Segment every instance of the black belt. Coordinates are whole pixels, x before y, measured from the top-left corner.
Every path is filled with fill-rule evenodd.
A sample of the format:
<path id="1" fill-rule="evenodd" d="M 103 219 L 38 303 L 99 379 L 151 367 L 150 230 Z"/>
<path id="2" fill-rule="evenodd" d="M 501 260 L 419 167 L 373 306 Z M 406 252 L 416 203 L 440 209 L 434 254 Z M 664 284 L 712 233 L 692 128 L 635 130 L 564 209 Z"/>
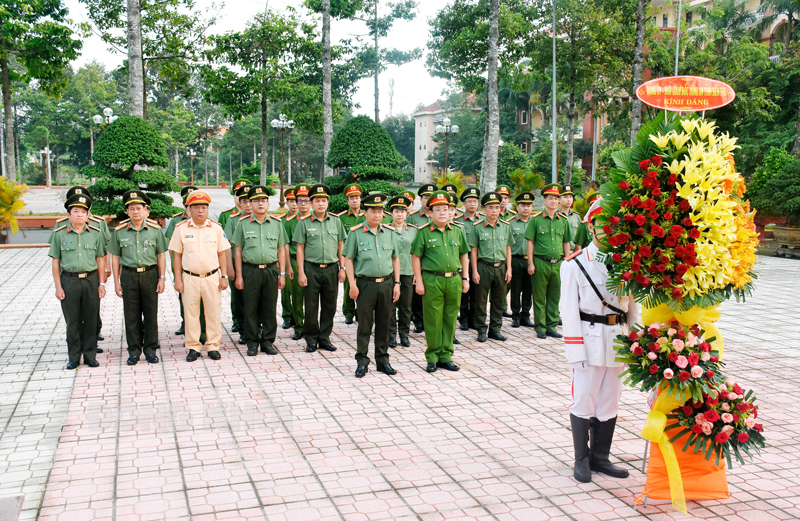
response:
<path id="1" fill-rule="evenodd" d="M 267 264 L 246 263 L 244 264 L 249 265 L 255 267 L 259 269 L 265 269 L 270 268 L 276 265 L 277 265 L 277 261 Z"/>
<path id="2" fill-rule="evenodd" d="M 580 314 L 581 321 L 590 322 L 592 326 L 596 323 L 607 325 L 627 324 L 627 318 L 626 314 L 618 314 L 596 315 L 585 313 L 581 311 Z"/>
<path id="3" fill-rule="evenodd" d="M 505 265 L 505 261 L 497 262 L 490 262 L 486 260 L 482 259 L 478 259 L 478 261 L 486 265 L 493 267 L 499 267 Z"/>
<path id="4" fill-rule="evenodd" d="M 432 274 L 438 276 L 448 278 L 454 277 L 460 273 L 458 271 L 452 272 L 440 272 L 425 270 L 423 270 L 424 272 Z"/>
<path id="5" fill-rule="evenodd" d="M 528 256 L 526 255 L 511 255 L 515 258 L 523 259 L 527 260 L 528 258 Z"/>
<path id="6" fill-rule="evenodd" d="M 123 265 L 121 265 L 122 268 L 126 270 L 135 272 L 140 273 L 149 271 L 157 268 L 157 264 L 156 264 L 144 267 L 131 267 Z"/>
<path id="7" fill-rule="evenodd" d="M 198 274 L 185 270 L 183 270 L 183 272 L 189 275 L 201 278 L 205 278 L 212 275 L 218 271 L 219 271 L 219 267 L 210 272 L 203 274 Z"/>
<path id="8" fill-rule="evenodd" d="M 63 271 L 60 273 L 69 277 L 85 278 L 97 272 L 99 270 L 95 269 L 87 272 L 71 272 Z"/>
<path id="9" fill-rule="evenodd" d="M 553 264 L 560 262 L 563 258 L 558 258 L 554 259 L 543 256 L 538 255 L 534 255 L 534 257 L 535 257 Z"/>
<path id="10" fill-rule="evenodd" d="M 319 268 L 324 269 L 333 266 L 338 266 L 338 263 L 336 262 L 324 264 L 313 263 L 308 261 L 304 261 L 304 262 Z"/>
<path id="11" fill-rule="evenodd" d="M 358 276 L 357 279 L 362 280 L 366 280 L 371 282 L 380 283 L 387 281 L 391 279 L 392 279 L 392 275 L 387 275 L 387 276 L 375 278 L 376 277 L 370 277 Z"/>

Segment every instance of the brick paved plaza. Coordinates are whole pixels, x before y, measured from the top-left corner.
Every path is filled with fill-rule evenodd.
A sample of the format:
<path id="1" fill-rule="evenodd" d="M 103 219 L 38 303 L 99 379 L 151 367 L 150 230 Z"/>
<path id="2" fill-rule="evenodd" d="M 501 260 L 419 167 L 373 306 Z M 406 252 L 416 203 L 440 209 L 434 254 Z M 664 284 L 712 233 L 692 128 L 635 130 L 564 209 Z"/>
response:
<path id="1" fill-rule="evenodd" d="M 0 249 L 0 496 L 25 493 L 22 519 L 62 520 L 359 519 L 645 519 L 686 518 L 665 501 L 651 501 L 647 508 L 633 506 L 646 480 L 641 471 L 644 443 L 639 435 L 647 409 L 645 395 L 629 389 L 624 392 L 612 458 L 631 470 L 631 477 L 620 481 L 594 474 L 594 483 L 583 485 L 572 480 L 572 444 L 569 426 L 570 381 L 561 341 L 535 339 L 531 329 L 503 327 L 510 341 L 477 344 L 474 332 L 458 333 L 455 360 L 463 366 L 460 372 L 425 373 L 424 337 L 412 334 L 412 347 L 392 350 L 392 364 L 400 373 L 393 378 L 373 371 L 361 380 L 354 378 L 355 327 L 338 315 L 332 339 L 339 351 L 308 354 L 280 328 L 276 344 L 280 355 L 248 357 L 229 332 L 230 310 L 224 305 L 223 359 L 186 363 L 181 337 L 173 335 L 179 324 L 177 298 L 170 286 L 160 300 L 161 364 L 126 366 L 121 300 L 114 295 L 112 282 L 102 306 L 105 339 L 99 367 L 66 371 L 65 324 L 54 292 L 49 259 L 44 249 Z M 758 394 L 768 447 L 753 463 L 728 471 L 731 499 L 688 504 L 692 517 L 747 521 L 800 518 L 800 425 L 795 408 L 800 399 L 796 376 L 800 370 L 800 316 L 796 299 L 800 291 L 800 262 L 761 256 L 758 292 L 746 304 L 725 303 L 720 326 L 726 341 L 726 371 Z"/>

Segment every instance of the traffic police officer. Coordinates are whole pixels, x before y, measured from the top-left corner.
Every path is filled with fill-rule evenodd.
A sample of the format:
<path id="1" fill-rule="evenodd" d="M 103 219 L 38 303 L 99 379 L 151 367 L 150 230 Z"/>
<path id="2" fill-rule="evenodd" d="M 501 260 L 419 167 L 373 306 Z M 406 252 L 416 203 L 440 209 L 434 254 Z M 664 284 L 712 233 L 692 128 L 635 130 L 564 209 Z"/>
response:
<path id="1" fill-rule="evenodd" d="M 248 356 L 256 356 L 260 344 L 261 351 L 275 356 L 278 352 L 274 346 L 277 330 L 277 303 L 278 291 L 285 286 L 285 246 L 288 242 L 286 233 L 280 219 L 268 215 L 269 203 L 269 192 L 265 186 L 257 185 L 249 189 L 247 194 L 242 196 L 249 198 L 252 214 L 240 217 L 231 240 L 236 249 L 235 256 L 236 275 L 235 284 L 243 293 L 245 336 L 248 348 L 247 352 Z"/>
<path id="2" fill-rule="evenodd" d="M 125 325 L 126 340 L 129 355 L 127 365 L 136 365 L 143 351 L 148 364 L 159 363 L 155 350 L 159 347 L 158 336 L 158 295 L 164 291 L 166 276 L 166 259 L 167 241 L 158 224 L 154 221 L 146 218 L 146 208 L 149 202 L 147 195 L 138 190 L 129 190 L 123 194 L 122 198 L 129 220 L 115 228 L 107 250 L 111 253 L 116 295 L 123 299 L 123 309 Z"/>
<path id="3" fill-rule="evenodd" d="M 299 184 L 294 188 L 298 211 L 296 215 L 288 217 L 283 220 L 289 244 L 285 247 L 289 254 L 289 261 L 286 266 L 292 301 L 291 300 L 294 333 L 291 338 L 299 341 L 304 335 L 304 288 L 298 283 L 299 273 L 296 256 L 296 244 L 293 240 L 294 232 L 300 220 L 309 217 L 311 213 L 311 205 L 309 195 L 311 186 L 307 184 Z"/>
<path id="4" fill-rule="evenodd" d="M 310 216 L 301 219 L 294 231 L 293 240 L 296 244 L 300 286 L 304 287 L 305 323 L 306 352 L 313 353 L 318 348 L 330 351 L 336 351 L 330 340 L 337 303 L 338 293 L 338 285 L 344 281 L 345 269 L 342 250 L 346 234 L 341 220 L 327 212 L 330 190 L 325 184 L 317 184 L 311 187 L 309 196 L 312 202 L 313 210 Z"/>
<path id="5" fill-rule="evenodd" d="M 573 194 L 571 185 L 565 185 L 563 189 L 560 193 L 559 204 L 559 209 L 569 222 L 572 241 L 570 242 L 571 250 L 575 250 L 575 238 L 577 234 L 577 231 L 582 220 L 581 216 L 576 212 L 572 208 L 574 201 L 574 194 Z"/>
<path id="6" fill-rule="evenodd" d="M 459 282 L 460 273 L 468 273 L 468 258 L 469 247 L 461 230 L 447 222 L 450 214 L 449 205 L 450 199 L 445 191 L 437 191 L 432 194 L 426 203 L 432 211 L 433 222 L 419 230 L 413 242 L 411 252 L 416 284 L 416 294 L 423 296 L 423 307 L 428 325 L 426 336 L 427 349 L 425 354 L 427 362 L 426 371 L 433 372 L 440 368 L 456 371 L 461 368 L 452 361 L 456 317 L 460 304 L 461 294 L 469 290 L 469 279 L 464 275 Z"/>
<path id="7" fill-rule="evenodd" d="M 342 222 L 346 233 L 354 226 L 363 222 L 366 220 L 365 212 L 362 209 L 362 196 L 363 190 L 361 186 L 357 184 L 349 184 L 344 189 L 344 194 L 347 199 L 348 209 L 338 214 L 336 214 Z M 349 294 L 350 285 L 348 276 L 344 283 L 344 292 L 342 310 L 346 324 L 352 324 L 356 313 L 356 304 Z"/>
<path id="8" fill-rule="evenodd" d="M 474 223 L 478 221 L 482 218 L 478 212 L 480 201 L 480 189 L 473 187 L 467 187 L 462 193 L 460 197 L 463 207 L 463 213 L 455 218 L 453 222 L 463 224 L 463 228 L 467 235 L 468 242 Z M 468 292 L 462 296 L 460 311 L 460 330 L 467 331 L 470 327 L 474 328 L 475 292 L 475 287 L 474 280 L 470 280 L 471 284 Z"/>
<path id="9" fill-rule="evenodd" d="M 362 204 L 366 211 L 366 221 L 352 227 L 345 243 L 343 253 L 347 276 L 350 281 L 350 295 L 357 303 L 356 311 L 358 316 L 357 347 L 355 358 L 357 362 L 356 377 L 361 378 L 368 372 L 369 358 L 369 344 L 373 323 L 375 327 L 375 361 L 377 370 L 392 376 L 398 372 L 390 365 L 388 352 L 390 315 L 394 310 L 394 304 L 400 297 L 400 269 L 399 248 L 392 226 L 382 224 L 387 196 L 381 193 L 366 196 Z"/>
<path id="10" fill-rule="evenodd" d="M 400 344 L 405 347 L 410 347 L 409 336 L 410 332 L 412 295 L 414 291 L 413 280 L 413 268 L 411 258 L 411 246 L 418 230 L 415 226 L 410 226 L 405 222 L 409 208 L 414 202 L 406 194 L 393 197 L 387 204 L 393 218 L 392 226 L 398 243 L 400 263 L 400 296 L 395 305 L 396 311 L 392 309 L 389 326 L 389 347 L 396 347 L 398 332 L 400 339 Z"/>
<path id="11" fill-rule="evenodd" d="M 517 214 L 508 221 L 511 227 L 513 240 L 512 247 L 512 278 L 510 286 L 512 322 L 511 327 L 515 328 L 520 326 L 535 327 L 529 318 L 532 305 L 532 298 L 531 277 L 528 273 L 527 241 L 524 237 L 532 211 L 534 196 L 531 192 L 522 192 L 515 197 Z"/>
<path id="12" fill-rule="evenodd" d="M 100 366 L 96 359 L 97 349 L 97 321 L 100 299 L 105 296 L 105 274 L 106 240 L 100 228 L 89 223 L 89 211 L 93 201 L 89 194 L 75 194 L 64 202 L 69 222 L 54 229 L 49 241 L 50 247 L 48 255 L 52 258 L 52 271 L 56 292 L 56 298 L 61 301 L 61 306 L 67 329 L 67 343 L 69 360 L 66 369 L 77 369 L 82 355 L 85 364 L 92 368 Z"/>
<path id="13" fill-rule="evenodd" d="M 532 277 L 532 291 L 535 329 L 539 338 L 550 336 L 556 338 L 563 336 L 555 331 L 559 318 L 560 279 L 559 270 L 563 258 L 569 254 L 571 237 L 568 220 L 558 211 L 561 186 L 557 184 L 550 184 L 543 187 L 541 192 L 545 200 L 545 211 L 536 213 L 530 218 L 525 234 L 527 240 L 528 272 Z"/>
<path id="14" fill-rule="evenodd" d="M 477 340 L 484 343 L 487 339 L 487 302 L 491 293 L 491 315 L 488 330 L 488 338 L 504 342 L 507 338 L 501 334 L 502 320 L 507 284 L 511 279 L 511 251 L 512 237 L 510 224 L 499 219 L 501 197 L 497 192 L 488 192 L 480 199 L 486 215 L 483 220 L 473 223 L 469 238 L 471 254 L 472 277 L 476 284 L 476 303 L 474 320 L 478 335 Z"/>
<path id="15" fill-rule="evenodd" d="M 176 225 L 183 221 L 190 219 L 186 206 L 186 200 L 189 194 L 198 189 L 197 187 L 189 185 L 182 188 L 180 193 L 185 210 L 177 213 L 173 215 L 167 225 L 165 232 L 165 238 L 169 241 L 173 236 Z M 178 295 L 181 324 L 178 330 L 175 331 L 174 335 L 184 335 L 185 331 L 184 312 L 182 298 L 180 292 Z M 201 337 L 205 339 L 205 326 L 203 314 L 201 312 Z M 170 250 L 170 267 L 172 267 L 174 260 L 174 253 Z"/>
<path id="16" fill-rule="evenodd" d="M 237 225 L 242 217 L 249 217 L 252 213 L 252 209 L 249 197 L 249 192 L 253 186 L 249 184 L 243 184 L 235 190 L 235 195 L 237 202 L 237 208 L 229 216 L 226 223 L 223 227 L 226 236 L 229 240 L 234 235 Z M 231 306 L 233 322 L 236 327 L 232 327 L 231 331 L 239 331 L 239 336 L 238 343 L 243 346 L 246 342 L 245 327 L 244 328 L 245 315 L 242 289 L 238 289 L 235 284 L 230 285 L 231 295 Z M 229 278 L 235 280 L 238 272 L 235 268 L 233 256 L 233 252 L 225 256 L 229 258 L 228 269 L 228 274 Z"/>
<path id="17" fill-rule="evenodd" d="M 287 278 L 284 286 L 281 292 L 282 318 L 283 320 L 282 329 L 288 329 L 294 326 L 294 321 L 292 311 L 292 307 L 290 279 Z M 284 197 L 286 202 L 287 212 L 283 218 L 285 227 L 285 219 L 289 219 L 296 215 L 298 211 L 297 207 L 296 198 L 294 194 L 294 187 L 289 187 L 284 192 Z M 284 248 L 288 251 L 284 252 L 287 266 L 289 264 L 288 257 L 289 255 L 288 248 Z"/>

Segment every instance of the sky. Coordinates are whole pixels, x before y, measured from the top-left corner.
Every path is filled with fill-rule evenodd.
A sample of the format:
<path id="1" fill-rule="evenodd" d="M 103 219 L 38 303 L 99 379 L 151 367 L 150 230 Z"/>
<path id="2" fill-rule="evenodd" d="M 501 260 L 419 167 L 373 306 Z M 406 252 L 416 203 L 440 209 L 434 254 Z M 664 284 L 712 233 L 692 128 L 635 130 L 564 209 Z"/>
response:
<path id="1" fill-rule="evenodd" d="M 425 66 L 429 28 L 428 21 L 447 4 L 447 0 L 420 0 L 418 7 L 418 14 L 413 21 L 397 21 L 388 36 L 378 43 L 383 47 L 407 51 L 418 47 L 423 49 L 423 58 L 400 66 L 390 65 L 379 77 L 380 113 L 381 120 L 389 115 L 389 81 L 394 78 L 393 115 L 413 113 L 420 104 L 428 105 L 440 98 L 447 85 L 445 80 L 431 77 Z M 196 0 L 197 7 L 201 10 L 209 9 L 216 3 L 219 15 L 217 24 L 209 30 L 213 34 L 242 30 L 249 19 L 266 8 L 279 12 L 285 12 L 286 7 L 293 7 L 302 15 L 308 12 L 302 5 L 302 0 L 226 0 L 223 8 L 218 10 L 219 3 L 211 0 Z M 113 69 L 121 64 L 125 56 L 108 50 L 106 44 L 97 36 L 93 36 L 84 42 L 82 54 L 72 65 L 77 68 L 86 63 L 95 60 L 106 65 L 107 70 Z M 357 83 L 357 90 L 353 98 L 354 103 L 361 106 L 353 109 L 356 114 L 374 115 L 374 78 L 370 76 Z M 333 43 L 359 35 L 365 35 L 367 30 L 363 22 L 336 21 L 332 20 L 332 39 Z M 77 23 L 89 21 L 86 6 L 77 0 L 65 0 L 72 20 Z M 386 13 L 387 8 L 383 0 L 383 11 L 379 10 L 379 16 Z"/>

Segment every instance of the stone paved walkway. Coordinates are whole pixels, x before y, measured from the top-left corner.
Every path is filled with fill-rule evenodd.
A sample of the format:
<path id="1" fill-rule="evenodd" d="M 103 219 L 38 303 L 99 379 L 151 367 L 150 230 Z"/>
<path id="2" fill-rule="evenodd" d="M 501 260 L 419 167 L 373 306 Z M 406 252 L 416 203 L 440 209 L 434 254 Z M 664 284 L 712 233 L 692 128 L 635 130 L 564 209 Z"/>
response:
<path id="1" fill-rule="evenodd" d="M 0 250 L 0 492 L 0 496 L 22 491 L 26 496 L 22 519 L 58 520 L 357 519 L 668 519 L 680 517 L 666 501 L 651 501 L 647 508 L 635 508 L 632 499 L 641 492 L 646 477 L 640 472 L 644 443 L 639 436 L 646 412 L 645 395 L 628 389 L 624 392 L 613 456 L 632 471 L 629 480 L 615 480 L 596 475 L 593 484 L 579 485 L 571 477 L 571 436 L 568 429 L 569 379 L 561 342 L 533 340 L 531 330 L 504 328 L 510 341 L 479 344 L 461 331 L 455 359 L 463 365 L 459 373 L 424 373 L 423 336 L 412 335 L 412 347 L 393 350 L 392 364 L 400 372 L 395 378 L 371 371 L 363 380 L 353 378 L 355 329 L 338 316 L 333 339 L 339 351 L 308 354 L 281 329 L 276 343 L 281 355 L 250 358 L 226 330 L 222 360 L 185 363 L 181 337 L 170 334 L 178 327 L 177 300 L 170 289 L 160 302 L 162 364 L 125 366 L 121 300 L 111 294 L 102 303 L 106 352 L 98 356 L 102 367 L 67 371 L 63 319 L 55 296 L 45 250 Z M 800 324 L 795 297 L 800 291 L 800 262 L 775 258 L 762 258 L 758 293 L 744 304 L 725 303 L 720 323 L 726 342 L 727 371 L 757 392 L 769 447 L 753 463 L 729 471 L 731 499 L 688 504 L 693 517 L 748 520 L 800 518 L 800 438 L 794 406 L 800 399 L 795 376 L 800 369 Z"/>

